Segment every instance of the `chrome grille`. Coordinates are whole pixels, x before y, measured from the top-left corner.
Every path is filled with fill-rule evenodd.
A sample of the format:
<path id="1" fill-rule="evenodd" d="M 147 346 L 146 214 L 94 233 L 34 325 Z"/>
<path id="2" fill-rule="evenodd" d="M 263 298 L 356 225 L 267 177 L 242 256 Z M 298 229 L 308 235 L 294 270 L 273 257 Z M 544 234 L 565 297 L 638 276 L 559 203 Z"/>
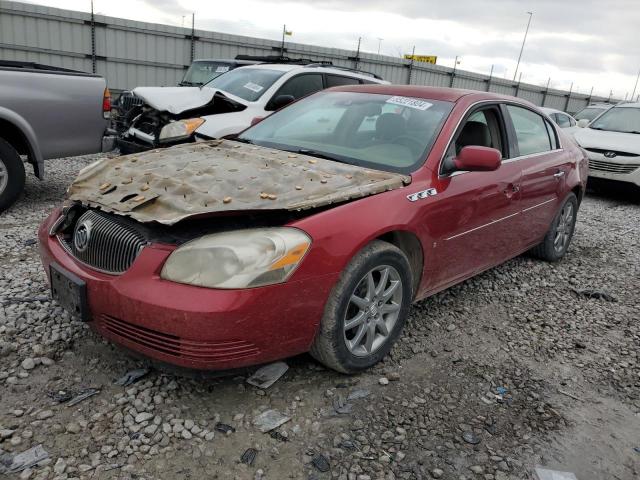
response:
<path id="1" fill-rule="evenodd" d="M 615 163 L 606 161 L 589 159 L 589 167 L 591 170 L 600 171 L 619 174 L 629 174 L 640 168 L 640 164 L 629 164 Z"/>
<path id="2" fill-rule="evenodd" d="M 616 156 L 633 157 L 639 157 L 640 155 L 638 154 L 620 151 L 608 149 L 588 148 L 586 148 L 586 150 L 594 153 L 598 153 L 604 155 L 608 153 L 612 153 Z"/>
<path id="3" fill-rule="evenodd" d="M 80 216 L 74 227 L 73 235 L 70 240 L 59 236 L 61 243 L 68 252 L 84 264 L 98 270 L 112 274 L 120 274 L 125 272 L 132 264 L 147 242 L 144 236 L 134 228 L 119 221 L 113 217 L 93 210 L 89 210 Z"/>

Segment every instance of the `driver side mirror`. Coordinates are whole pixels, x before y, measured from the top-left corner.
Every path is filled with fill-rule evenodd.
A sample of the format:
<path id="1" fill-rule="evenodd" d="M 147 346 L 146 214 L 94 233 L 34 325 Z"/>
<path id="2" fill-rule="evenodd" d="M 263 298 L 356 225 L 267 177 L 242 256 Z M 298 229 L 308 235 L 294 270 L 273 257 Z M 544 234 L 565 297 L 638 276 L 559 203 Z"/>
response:
<path id="1" fill-rule="evenodd" d="M 294 95 L 279 95 L 270 101 L 269 110 L 277 110 L 287 105 L 295 100 Z"/>
<path id="2" fill-rule="evenodd" d="M 500 167 L 502 160 L 502 155 L 500 151 L 496 149 L 487 147 L 471 145 L 472 146 L 465 146 L 453 160 L 453 164 L 456 170 L 461 171 L 495 171 Z"/>
<path id="3" fill-rule="evenodd" d="M 580 119 L 579 121 L 578 119 L 577 125 L 578 127 L 583 128 L 587 127 L 587 125 L 591 122 L 587 119 Z"/>

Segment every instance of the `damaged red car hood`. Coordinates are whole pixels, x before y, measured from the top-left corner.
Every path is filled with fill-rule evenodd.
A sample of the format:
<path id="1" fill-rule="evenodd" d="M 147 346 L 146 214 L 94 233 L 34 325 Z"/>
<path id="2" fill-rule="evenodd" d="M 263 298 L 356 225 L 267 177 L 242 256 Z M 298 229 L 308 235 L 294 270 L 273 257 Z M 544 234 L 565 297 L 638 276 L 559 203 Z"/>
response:
<path id="1" fill-rule="evenodd" d="M 213 140 L 102 160 L 83 169 L 67 191 L 69 199 L 87 206 L 130 217 L 141 222 L 157 222 L 170 225 L 192 216 L 220 212 L 267 210 L 303 210 L 363 197 L 402 187 L 411 181 L 409 176 L 365 168 L 299 154 L 226 140 Z"/>

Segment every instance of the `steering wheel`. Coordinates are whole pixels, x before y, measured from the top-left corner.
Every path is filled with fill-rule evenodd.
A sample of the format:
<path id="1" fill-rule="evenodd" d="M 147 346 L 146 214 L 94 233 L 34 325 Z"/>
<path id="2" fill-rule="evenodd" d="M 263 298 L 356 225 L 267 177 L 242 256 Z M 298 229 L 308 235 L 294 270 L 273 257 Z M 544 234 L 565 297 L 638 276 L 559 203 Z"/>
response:
<path id="1" fill-rule="evenodd" d="M 417 155 L 421 154 L 425 147 L 421 142 L 410 136 L 406 135 L 400 135 L 393 140 L 393 143 L 397 143 L 405 146 L 411 150 L 411 151 Z"/>

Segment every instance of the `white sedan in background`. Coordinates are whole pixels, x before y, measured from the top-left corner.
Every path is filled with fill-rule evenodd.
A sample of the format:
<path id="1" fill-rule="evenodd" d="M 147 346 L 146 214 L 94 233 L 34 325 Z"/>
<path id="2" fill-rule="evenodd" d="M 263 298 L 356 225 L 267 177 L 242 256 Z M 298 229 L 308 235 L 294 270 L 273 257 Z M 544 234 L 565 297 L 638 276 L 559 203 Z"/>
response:
<path id="1" fill-rule="evenodd" d="M 589 176 L 634 184 L 640 188 L 640 103 L 622 103 L 610 108 L 592 121 L 588 126 L 579 129 L 573 134 L 577 143 L 588 152 L 589 160 Z"/>
<path id="2" fill-rule="evenodd" d="M 555 109 L 544 107 L 539 108 L 545 113 L 559 126 L 564 129 L 567 129 L 572 127 L 576 127 L 577 123 L 576 119 L 570 115 L 566 113 Z"/>

